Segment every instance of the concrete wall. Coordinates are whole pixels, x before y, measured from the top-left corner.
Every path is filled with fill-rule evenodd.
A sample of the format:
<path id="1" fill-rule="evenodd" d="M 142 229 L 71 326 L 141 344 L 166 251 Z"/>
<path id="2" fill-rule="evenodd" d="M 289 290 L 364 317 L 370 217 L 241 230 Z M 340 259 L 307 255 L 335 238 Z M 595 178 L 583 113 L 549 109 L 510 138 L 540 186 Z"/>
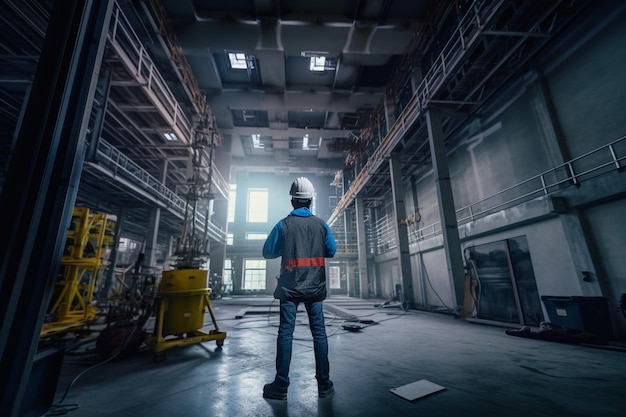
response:
<path id="1" fill-rule="evenodd" d="M 584 27 L 580 29 L 579 38 L 573 40 L 579 48 L 563 55 L 564 59 L 552 67 L 546 68 L 546 76 L 558 118 L 561 124 L 564 136 L 573 158 L 626 134 L 626 117 L 623 117 L 626 100 L 626 78 L 623 73 L 626 63 L 626 26 L 624 22 L 626 18 L 625 5 L 622 1 L 619 8 L 605 10 L 606 14 L 589 15 L 588 19 L 594 23 L 592 31 Z"/>
<path id="2" fill-rule="evenodd" d="M 623 214 L 626 213 L 626 200 L 622 199 L 593 207 L 584 210 L 584 215 L 589 226 L 589 234 L 592 247 L 592 254 L 594 255 L 597 275 L 596 279 L 602 290 L 603 295 L 614 301 L 619 299 L 620 295 L 626 293 L 626 227 Z M 622 335 L 626 334 L 626 319 L 616 312 L 613 316 L 613 326 L 616 333 Z M 618 307 L 612 301 L 610 307 Z"/>
<path id="3" fill-rule="evenodd" d="M 612 8 L 608 3 L 587 14 L 569 36 L 554 43 L 553 49 L 483 109 L 479 117 L 470 121 L 458 135 L 455 148 L 448 151 L 455 205 L 459 209 L 550 169 L 563 162 L 605 145 L 625 135 L 626 67 L 626 3 Z M 525 235 L 528 240 L 539 295 L 601 295 L 608 298 L 612 321 L 619 338 L 626 338 L 626 320 L 616 312 L 617 299 L 626 291 L 626 255 L 626 223 L 623 219 L 626 208 L 626 173 L 608 166 L 610 181 L 601 178 L 563 192 L 565 207 L 554 208 L 555 201 L 548 201 L 538 195 L 536 200 L 507 209 L 461 229 L 462 247 Z M 415 301 L 419 305 L 448 307 L 452 296 L 442 243 L 439 237 L 411 246 Z M 432 171 L 425 171 L 405 184 L 409 212 L 415 199 L 421 217 L 420 228 L 439 221 L 438 204 Z M 377 264 L 381 286 L 379 296 L 386 296 L 399 280 L 395 272 L 396 259 Z M 513 194 L 503 193 L 473 208 L 477 210 L 511 199 Z M 596 162 L 575 163 L 577 173 Z M 620 143 L 621 156 L 626 152 L 626 144 Z M 583 273 L 590 273 L 591 279 L 583 281 Z"/>

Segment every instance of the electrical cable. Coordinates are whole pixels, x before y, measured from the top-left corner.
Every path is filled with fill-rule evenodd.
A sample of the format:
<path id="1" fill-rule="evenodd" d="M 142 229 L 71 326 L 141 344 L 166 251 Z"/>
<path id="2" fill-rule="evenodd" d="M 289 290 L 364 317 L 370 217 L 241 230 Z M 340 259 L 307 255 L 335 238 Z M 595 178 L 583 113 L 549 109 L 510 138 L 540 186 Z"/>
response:
<path id="1" fill-rule="evenodd" d="M 468 259 L 469 264 L 473 273 L 473 277 L 476 279 L 477 285 L 477 295 L 472 290 L 472 295 L 474 300 L 476 313 L 477 315 L 480 310 L 480 306 L 482 293 L 482 284 L 478 272 L 477 268 L 472 258 Z"/>
<path id="2" fill-rule="evenodd" d="M 479 309 L 481 285 L 480 279 L 474 262 L 471 256 L 471 250 L 467 247 L 464 252 L 465 261 L 469 267 L 469 274 L 470 278 L 476 279 L 476 288 L 478 288 L 479 295 L 477 296 L 474 290 L 470 284 L 470 294 L 474 303 L 474 307 L 472 313 L 475 318 Z M 468 257 L 468 253 L 470 254 Z"/>
<path id="3" fill-rule="evenodd" d="M 442 304 L 447 310 L 450 313 L 457 315 L 459 315 L 458 310 L 462 310 L 462 307 L 458 306 L 454 308 L 451 307 L 446 304 L 438 293 L 433 286 L 430 280 L 429 275 L 422 258 L 419 256 L 420 268 L 423 272 L 427 282 L 429 286 Z M 421 253 L 419 241 L 416 230 L 415 232 L 418 251 L 418 253 Z"/>
<path id="4" fill-rule="evenodd" d="M 423 259 L 420 263 L 421 265 L 421 269 L 423 270 L 426 280 L 429 285 L 429 286 L 442 304 L 449 312 L 457 313 L 458 307 L 456 308 L 449 307 L 443 300 L 439 294 L 435 289 L 430 281 L 428 272 L 424 264 Z"/>
<path id="5" fill-rule="evenodd" d="M 125 350 L 129 343 L 138 326 L 133 326 L 132 330 L 122 346 L 116 353 L 108 358 L 93 365 L 79 373 L 71 382 L 66 389 L 62 397 L 57 403 L 52 405 L 46 413 L 42 417 L 58 416 L 65 415 L 80 408 L 78 404 L 63 404 L 63 402 L 73 386 L 83 375 L 92 370 L 113 360 Z"/>
<path id="6" fill-rule="evenodd" d="M 272 320 L 272 316 L 279 313 L 273 312 L 271 311 L 275 301 L 275 299 L 273 299 L 268 309 L 267 316 L 263 318 L 257 318 L 244 321 L 240 321 L 233 326 L 233 328 L 240 329 L 248 329 L 258 331 L 267 334 L 276 335 L 275 332 L 264 331 L 265 328 L 270 327 L 279 327 L 279 320 Z M 337 316 L 337 315 L 325 313 L 325 328 L 335 327 L 332 331 L 327 331 L 327 337 L 332 337 L 342 330 L 342 325 L 350 320 L 343 319 Z M 293 340 L 310 342 L 314 340 L 312 336 L 302 337 L 294 336 Z M 296 320 L 295 324 L 299 326 L 305 326 L 309 327 L 308 321 L 297 319 Z M 249 325 L 253 323 L 258 323 L 262 321 L 267 323 L 261 326 Z M 379 313 L 371 313 L 373 315 Z"/>

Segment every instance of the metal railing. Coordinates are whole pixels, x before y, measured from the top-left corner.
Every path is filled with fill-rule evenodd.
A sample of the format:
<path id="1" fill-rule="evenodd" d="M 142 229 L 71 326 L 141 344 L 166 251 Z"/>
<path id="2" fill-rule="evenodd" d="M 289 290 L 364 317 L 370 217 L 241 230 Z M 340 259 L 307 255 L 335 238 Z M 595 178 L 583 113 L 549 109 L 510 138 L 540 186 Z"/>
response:
<path id="1" fill-rule="evenodd" d="M 119 4 L 115 2 L 108 34 L 108 39 L 110 44 L 126 69 L 135 80 L 146 92 L 147 96 L 167 121 L 180 140 L 187 144 L 191 142 L 193 128 L 192 124 L 185 114 L 146 50 L 134 31 L 131 25 L 120 8 Z"/>
<path id="2" fill-rule="evenodd" d="M 214 167 L 211 171 L 211 179 L 212 187 L 215 186 L 219 194 L 227 200 L 229 199 L 230 186 L 229 182 L 225 179 L 220 171 Z"/>
<path id="3" fill-rule="evenodd" d="M 328 223 L 332 225 L 341 212 L 347 207 L 396 146 L 415 122 L 426 107 L 429 101 L 442 87 L 446 78 L 460 66 L 469 47 L 478 40 L 482 29 L 491 19 L 505 2 L 502 0 L 497 1 L 475 1 L 459 24 L 458 28 L 447 42 L 439 56 L 416 89 L 415 93 L 405 108 L 400 114 L 383 140 L 367 161 L 347 191 L 339 202 L 335 211 L 331 214 Z"/>
<path id="4" fill-rule="evenodd" d="M 108 143 L 105 139 L 100 138 L 97 150 L 97 160 L 102 164 L 111 170 L 114 175 L 120 175 L 151 195 L 157 200 L 163 204 L 166 208 L 170 208 L 184 215 L 186 204 L 186 200 L 179 196 L 167 187 L 124 154 Z"/>
<path id="5" fill-rule="evenodd" d="M 353 255 L 358 253 L 358 244 L 356 243 L 341 243 L 337 242 L 336 245 L 337 249 L 336 252 L 336 256 L 339 255 Z"/>
<path id="6" fill-rule="evenodd" d="M 456 210 L 458 224 L 462 225 L 501 210 L 541 196 L 550 194 L 572 185 L 577 185 L 584 181 L 601 174 L 624 168 L 626 159 L 626 135 L 618 139 L 557 166 L 490 195 Z M 412 231 L 409 235 L 409 243 L 412 244 L 441 234 L 441 223 L 437 221 L 427 226 Z"/>
<path id="7" fill-rule="evenodd" d="M 393 215 L 386 214 L 375 222 L 372 233 L 375 240 L 375 253 L 380 254 L 385 253 L 394 248 L 397 247 L 396 231 L 395 231 Z"/>
<path id="8" fill-rule="evenodd" d="M 98 145 L 97 154 L 97 161 L 112 171 L 113 175 L 119 175 L 150 195 L 167 209 L 178 215 L 183 220 L 187 209 L 187 201 L 168 188 L 154 177 L 125 155 L 101 138 Z M 206 224 L 206 228 L 212 237 L 220 241 L 225 241 L 226 236 L 226 232 L 218 226 L 210 222 L 206 222 L 206 216 L 200 213 L 196 214 L 196 227 L 200 230 L 204 230 Z"/>
<path id="9" fill-rule="evenodd" d="M 119 6 L 116 1 L 108 34 L 108 40 L 117 55 L 128 72 L 145 91 L 146 95 L 164 118 L 181 141 L 188 144 L 191 142 L 194 130 L 191 122 L 184 113 L 177 100 L 165 81 Z M 212 183 L 222 197 L 228 198 L 229 185 L 219 170 L 214 167 L 211 171 Z"/>

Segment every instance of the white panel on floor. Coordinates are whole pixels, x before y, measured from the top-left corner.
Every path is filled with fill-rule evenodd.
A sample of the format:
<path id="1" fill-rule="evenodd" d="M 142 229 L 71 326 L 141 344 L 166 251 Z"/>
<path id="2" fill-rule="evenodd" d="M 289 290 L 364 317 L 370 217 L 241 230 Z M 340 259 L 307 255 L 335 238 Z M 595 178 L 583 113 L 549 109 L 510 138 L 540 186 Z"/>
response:
<path id="1" fill-rule="evenodd" d="M 395 388 L 389 389 L 392 393 L 410 401 L 413 401 L 417 399 L 446 389 L 445 387 L 439 385 L 434 383 L 427 380 L 420 380 L 415 382 Z"/>

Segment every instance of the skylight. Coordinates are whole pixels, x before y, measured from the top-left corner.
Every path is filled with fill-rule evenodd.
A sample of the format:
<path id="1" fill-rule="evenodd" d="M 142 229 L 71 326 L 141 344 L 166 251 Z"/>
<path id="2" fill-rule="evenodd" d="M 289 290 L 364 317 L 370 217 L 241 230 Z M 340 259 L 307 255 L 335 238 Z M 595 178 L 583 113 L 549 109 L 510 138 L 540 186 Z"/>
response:
<path id="1" fill-rule="evenodd" d="M 236 69 L 247 69 L 247 66 L 246 57 L 245 53 L 237 52 L 238 53 L 229 52 L 228 55 L 231 67 L 231 68 Z"/>
<path id="2" fill-rule="evenodd" d="M 178 141 L 178 139 L 176 135 L 174 133 L 168 132 L 169 133 L 164 133 L 163 136 L 167 139 L 165 140 L 172 141 Z"/>
<path id="3" fill-rule="evenodd" d="M 253 134 L 252 137 L 253 144 L 253 148 L 258 149 L 262 149 L 263 147 L 263 145 L 260 140 L 260 135 L 258 134 Z"/>
<path id="4" fill-rule="evenodd" d="M 303 135 L 302 140 L 302 150 L 307 151 L 312 150 L 310 151 L 314 151 L 319 150 L 322 142 L 322 138 L 320 136 L 319 140 L 316 138 L 311 137 L 308 133 Z"/>
<path id="5" fill-rule="evenodd" d="M 325 56 L 315 56 L 310 58 L 310 70 L 312 71 L 316 71 L 321 72 L 325 70 L 326 58 Z"/>

